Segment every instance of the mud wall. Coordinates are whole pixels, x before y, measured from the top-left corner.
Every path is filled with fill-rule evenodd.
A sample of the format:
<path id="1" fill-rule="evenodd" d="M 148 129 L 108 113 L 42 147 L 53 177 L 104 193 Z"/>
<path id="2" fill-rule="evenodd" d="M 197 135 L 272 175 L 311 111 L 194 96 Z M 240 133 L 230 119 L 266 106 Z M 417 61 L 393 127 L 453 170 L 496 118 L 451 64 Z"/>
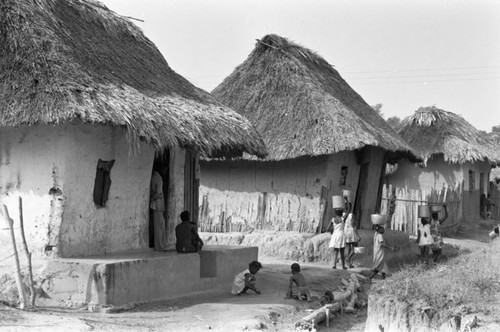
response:
<path id="1" fill-rule="evenodd" d="M 201 229 L 207 231 L 218 231 L 243 230 L 247 228 L 315 232 L 322 219 L 331 219 L 331 196 L 340 194 L 343 189 L 356 190 L 359 176 L 359 166 L 354 152 L 342 152 L 334 155 L 271 162 L 251 161 L 226 162 L 216 161 L 200 161 L 200 210 L 199 220 Z M 341 170 L 342 166 L 347 166 L 347 174 L 344 185 L 340 185 Z"/>
<path id="2" fill-rule="evenodd" d="M 292 232 L 254 231 L 251 233 L 235 232 L 229 233 L 199 233 L 206 245 L 241 246 L 254 246 L 259 248 L 259 255 L 260 255 L 301 262 L 325 262 L 330 264 L 333 259 L 333 249 L 328 247 L 331 237 L 331 233 L 315 234 Z M 384 237 L 388 245 L 397 247 L 401 249 L 396 252 L 386 250 L 386 257 L 389 267 L 396 266 L 417 261 L 418 257 L 416 253 L 418 249 L 411 247 L 409 236 L 403 232 L 387 230 Z M 355 255 L 354 263 L 358 266 L 365 266 L 370 267 L 372 263 L 373 251 L 373 244 L 374 230 L 360 230 L 359 234 L 362 240 L 358 243 L 360 247 L 365 247 L 366 253 Z"/>
<path id="3" fill-rule="evenodd" d="M 180 148 L 171 148 L 170 150 L 169 187 L 167 209 L 166 227 L 167 245 L 167 249 L 175 249 L 176 238 L 175 237 L 175 226 L 182 221 L 180 221 L 180 215 L 183 210 L 184 212 L 184 194 L 185 186 L 184 177 L 185 151 Z"/>
<path id="4" fill-rule="evenodd" d="M 54 256 L 68 257 L 93 255 L 147 247 L 149 185 L 154 154 L 153 148 L 142 142 L 135 153 L 130 150 L 123 129 L 103 125 L 99 126 L 77 123 L 60 126 L 47 126 L 4 128 L 0 131 L 1 157 L 0 174 L 2 200 L 8 207 L 17 229 L 19 224 L 18 197 L 22 196 L 25 228 L 28 244 L 36 257 Z M 111 183 L 108 200 L 104 207 L 97 207 L 93 200 L 93 192 L 98 159 L 107 160 L 116 160 L 110 172 Z M 1 243 L 8 243 L 8 233 L 5 229 L 0 232 Z M 7 256 L 8 252 L 0 252 L 0 257 Z M 0 250 L 9 251 L 10 246 L 5 246 Z"/>
<path id="5" fill-rule="evenodd" d="M 464 186 L 463 199 L 462 205 L 464 218 L 479 218 L 480 214 L 480 193 L 487 193 L 489 173 L 491 169 L 489 162 L 481 161 L 473 163 L 468 162 L 461 164 L 448 163 L 444 161 L 443 155 L 436 155 L 433 159 L 429 160 L 426 167 L 423 167 L 405 160 L 400 162 L 396 171 L 392 174 L 386 176 L 386 184 L 401 188 L 405 188 L 408 190 L 424 190 L 429 191 L 433 188 L 438 189 L 448 186 L 454 187 L 463 182 Z M 470 178 L 469 171 L 473 172 Z"/>

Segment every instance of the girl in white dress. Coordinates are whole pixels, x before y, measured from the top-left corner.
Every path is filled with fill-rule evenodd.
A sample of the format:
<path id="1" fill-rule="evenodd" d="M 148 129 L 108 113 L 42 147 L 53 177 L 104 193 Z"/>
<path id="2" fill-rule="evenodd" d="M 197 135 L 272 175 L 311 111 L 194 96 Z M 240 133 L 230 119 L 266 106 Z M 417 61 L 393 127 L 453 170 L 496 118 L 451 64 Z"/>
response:
<path id="1" fill-rule="evenodd" d="M 351 205 L 349 202 L 347 197 L 344 197 L 346 208 L 347 206 L 347 211 L 343 208 L 339 208 L 334 211 L 335 215 L 332 219 L 332 223 L 328 229 L 332 234 L 332 236 L 329 245 L 330 248 L 333 248 L 334 252 L 334 264 L 332 268 L 336 270 L 336 265 L 339 252 L 340 254 L 342 265 L 342 269 L 348 269 L 345 265 L 345 252 L 346 240 L 344 231 L 345 227 L 345 222 L 349 214 L 351 209 Z"/>
<path id="2" fill-rule="evenodd" d="M 421 260 L 427 264 L 429 263 L 429 257 L 430 247 L 433 243 L 433 239 L 431 233 L 431 228 L 427 218 L 421 218 L 421 224 L 418 230 L 417 240 L 416 241 L 420 248 Z"/>
<path id="3" fill-rule="evenodd" d="M 358 243 L 361 239 L 356 228 L 356 222 L 353 214 L 349 213 L 347 218 L 345 222 L 345 233 L 347 253 L 346 257 L 349 269 L 354 267 L 352 261 L 355 254 L 354 248 L 358 246 Z"/>

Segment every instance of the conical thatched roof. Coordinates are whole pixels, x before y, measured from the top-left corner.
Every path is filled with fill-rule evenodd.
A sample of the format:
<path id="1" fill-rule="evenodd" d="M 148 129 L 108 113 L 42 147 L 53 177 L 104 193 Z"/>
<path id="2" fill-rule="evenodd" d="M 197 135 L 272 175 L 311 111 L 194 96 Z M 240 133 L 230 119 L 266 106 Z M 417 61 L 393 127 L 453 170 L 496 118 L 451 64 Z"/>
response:
<path id="1" fill-rule="evenodd" d="M 92 0 L 1 0 L 0 5 L 0 126 L 55 124 L 76 120 L 91 123 L 113 124 L 127 129 L 131 142 L 142 139 L 160 148 L 179 145 L 196 149 L 209 156 L 237 156 L 244 152 L 261 156 L 265 154 L 265 147 L 259 135 L 245 118 L 219 103 L 205 91 L 197 88 L 172 70 L 153 43 L 131 22 L 109 10 L 104 5 Z"/>
<path id="2" fill-rule="evenodd" d="M 403 128 L 399 132 L 400 134 L 426 162 L 434 154 L 443 154 L 445 161 L 452 163 L 460 163 L 487 160 L 491 162 L 500 162 L 500 147 L 496 146 L 490 138 L 484 133 L 478 130 L 469 123 L 462 117 L 456 114 L 439 109 L 433 106 L 429 107 L 422 107 L 417 110 L 415 114 L 405 119 Z"/>
<path id="3" fill-rule="evenodd" d="M 248 118 L 262 135 L 268 149 L 270 160 L 279 160 L 299 157 L 332 154 L 340 151 L 360 149 L 365 146 L 376 146 L 392 151 L 408 152 L 412 150 L 379 115 L 348 85 L 331 65 L 314 52 L 277 35 L 267 35 L 256 43 L 256 47 L 245 61 L 235 69 L 233 73 L 214 89 L 212 94 L 220 101 Z"/>

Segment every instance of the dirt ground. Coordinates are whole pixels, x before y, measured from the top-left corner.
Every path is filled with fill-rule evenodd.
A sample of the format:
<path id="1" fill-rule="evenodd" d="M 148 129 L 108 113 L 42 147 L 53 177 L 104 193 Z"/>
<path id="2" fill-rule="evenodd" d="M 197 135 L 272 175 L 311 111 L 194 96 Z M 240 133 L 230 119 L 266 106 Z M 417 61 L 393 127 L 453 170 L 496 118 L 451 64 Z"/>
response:
<path id="1" fill-rule="evenodd" d="M 320 307 L 319 301 L 307 302 L 284 298 L 290 273 L 290 264 L 294 262 L 265 257 L 260 257 L 264 267 L 257 275 L 257 285 L 263 291 L 261 295 L 232 296 L 229 289 L 219 289 L 173 300 L 145 304 L 130 308 L 118 308 L 93 312 L 83 309 L 62 308 L 47 300 L 37 300 L 38 307 L 36 311 L 27 312 L 11 308 L 0 304 L 0 331 L 9 331 L 165 331 L 295 331 L 294 324 L 314 309 Z M 313 296 L 317 299 L 328 289 L 336 291 L 341 284 L 341 278 L 349 278 L 349 271 L 335 270 L 323 263 L 301 263 L 302 271 L 308 282 Z M 467 248 L 472 250 L 486 246 L 489 241 L 487 233 L 494 221 L 477 221 L 463 226 L 458 234 L 444 239 L 447 244 L 444 254 L 450 256 L 456 254 L 458 247 Z M 330 328 L 320 324 L 319 331 L 365 331 L 366 309 L 359 309 L 355 314 L 347 313 L 337 315 L 330 320 Z M 418 250 L 417 246 L 409 248 L 416 257 Z M 364 290 L 368 292 L 369 284 L 363 284 Z M 360 261 L 366 263 L 370 257 L 366 257 Z M 384 282 L 380 278 L 374 282 Z"/>

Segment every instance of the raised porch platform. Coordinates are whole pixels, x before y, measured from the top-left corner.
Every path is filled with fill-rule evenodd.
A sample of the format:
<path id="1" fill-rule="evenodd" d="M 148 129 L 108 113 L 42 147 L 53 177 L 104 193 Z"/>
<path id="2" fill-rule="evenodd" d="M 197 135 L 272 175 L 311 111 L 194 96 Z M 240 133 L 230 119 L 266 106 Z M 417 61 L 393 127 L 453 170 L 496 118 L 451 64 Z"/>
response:
<path id="1" fill-rule="evenodd" d="M 103 305 L 120 305 L 166 299 L 220 287 L 227 287 L 229 293 L 231 280 L 238 273 L 248 267 L 248 263 L 258 259 L 258 247 L 222 246 L 205 246 L 201 254 L 179 254 L 175 252 L 156 252 L 151 250 L 82 258 L 62 258 L 48 262 L 46 270 L 47 279 L 43 286 L 48 295 L 52 298 L 64 301 L 72 305 L 80 305 L 89 303 Z"/>

